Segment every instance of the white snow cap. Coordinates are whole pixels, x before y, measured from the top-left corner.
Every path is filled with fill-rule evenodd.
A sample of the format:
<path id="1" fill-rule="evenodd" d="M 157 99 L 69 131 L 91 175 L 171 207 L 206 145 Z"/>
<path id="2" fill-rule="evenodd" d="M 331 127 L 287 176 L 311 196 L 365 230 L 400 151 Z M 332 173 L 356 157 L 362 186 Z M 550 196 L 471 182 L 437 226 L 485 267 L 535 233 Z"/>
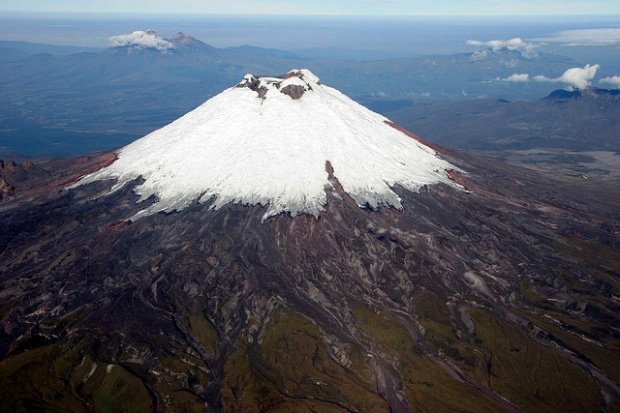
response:
<path id="1" fill-rule="evenodd" d="M 110 37 L 109 40 L 113 47 L 118 47 L 133 46 L 143 48 L 149 48 L 158 50 L 163 52 L 175 48 L 174 44 L 164 39 L 155 32 L 150 30 L 148 31 L 135 31 L 129 34 L 118 35 Z"/>
<path id="2" fill-rule="evenodd" d="M 195 202 L 211 202 L 211 208 L 218 208 L 229 203 L 267 206 L 263 219 L 283 213 L 319 215 L 327 203 L 327 191 L 333 190 L 326 167 L 327 161 L 331 164 L 334 176 L 360 207 L 388 205 L 400 209 L 402 200 L 392 189 L 396 184 L 415 192 L 425 185 L 443 183 L 458 187 L 448 176 L 448 170 L 457 168 L 439 157 L 435 151 L 388 124 L 389 120 L 358 104 L 335 89 L 322 85 L 317 77 L 307 69 L 292 71 L 281 77 L 259 77 L 248 75 L 237 85 L 224 91 L 172 123 L 119 150 L 117 160 L 112 164 L 84 178 L 78 185 L 99 180 L 117 179 L 114 191 L 140 176 L 145 180 L 134 189 L 142 201 L 155 194 L 158 201 L 137 214 L 132 219 L 162 211 L 169 212 L 180 210 Z"/>

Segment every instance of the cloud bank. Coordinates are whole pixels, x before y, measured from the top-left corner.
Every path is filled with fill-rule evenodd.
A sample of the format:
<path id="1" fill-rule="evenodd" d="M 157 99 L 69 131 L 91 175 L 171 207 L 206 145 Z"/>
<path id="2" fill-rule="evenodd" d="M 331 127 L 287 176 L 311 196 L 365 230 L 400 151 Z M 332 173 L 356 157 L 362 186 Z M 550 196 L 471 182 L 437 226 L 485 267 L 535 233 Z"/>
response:
<path id="1" fill-rule="evenodd" d="M 136 46 L 135 47 L 155 49 L 164 52 L 175 48 L 174 44 L 162 38 L 155 31 L 134 31 L 133 33 L 113 36 L 109 38 L 109 40 L 113 47 Z"/>
<path id="2" fill-rule="evenodd" d="M 532 58 L 537 56 L 534 43 L 527 42 L 520 38 L 515 38 L 507 40 L 492 40 L 488 41 L 472 40 L 467 40 L 467 46 L 484 47 L 491 49 L 493 51 L 498 51 L 504 49 L 519 52 L 524 58 Z"/>
<path id="3" fill-rule="evenodd" d="M 605 28 L 603 29 L 584 29 L 560 31 L 548 37 L 537 39 L 538 41 L 561 44 L 567 46 L 611 46 L 620 44 L 620 28 Z"/>
<path id="4" fill-rule="evenodd" d="M 563 83 L 572 88 L 583 89 L 589 87 L 597 72 L 601 65 L 589 65 L 589 64 L 581 68 L 577 67 L 566 70 L 559 78 L 550 78 L 543 76 L 535 76 L 532 80 L 542 82 L 552 82 Z"/>
<path id="5" fill-rule="evenodd" d="M 496 80 L 506 82 L 521 83 L 530 81 L 529 74 L 518 74 L 516 73 L 512 75 L 505 78 L 496 78 Z"/>
<path id="6" fill-rule="evenodd" d="M 620 76 L 611 76 L 603 78 L 598 82 L 605 85 L 609 85 L 614 89 L 620 89 Z"/>
<path id="7" fill-rule="evenodd" d="M 592 65 L 587 65 L 583 67 L 571 68 L 567 70 L 560 76 L 555 78 L 551 78 L 541 75 L 530 77 L 529 74 L 523 73 L 521 74 L 517 73 L 505 78 L 497 78 L 494 80 L 498 81 L 518 83 L 522 83 L 532 81 L 541 82 L 564 83 L 569 89 L 585 89 L 591 86 L 592 81 L 600 67 L 598 64 Z M 607 83 L 620 88 L 620 76 L 614 76 L 601 79 L 600 83 Z"/>

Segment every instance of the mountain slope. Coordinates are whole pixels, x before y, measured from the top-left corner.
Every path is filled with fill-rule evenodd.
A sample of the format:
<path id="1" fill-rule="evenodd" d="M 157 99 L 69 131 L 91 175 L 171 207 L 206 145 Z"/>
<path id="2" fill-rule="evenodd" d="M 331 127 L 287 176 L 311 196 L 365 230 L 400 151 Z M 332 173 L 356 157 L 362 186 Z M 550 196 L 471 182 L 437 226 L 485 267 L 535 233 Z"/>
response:
<path id="1" fill-rule="evenodd" d="M 319 216 L 281 214 L 264 219 L 268 206 L 227 203 L 214 210 L 211 202 L 190 202 L 182 210 L 126 220 L 161 200 L 156 194 L 145 199 L 138 192 L 151 176 L 136 177 L 113 189 L 114 180 L 83 178 L 121 163 L 125 149 L 46 167 L 48 173 L 0 204 L 0 293 L 2 300 L 0 402 L 13 411 L 44 410 L 80 411 L 87 410 L 272 412 L 545 411 L 614 411 L 620 396 L 619 276 L 620 190 L 616 183 L 551 178 L 534 172 L 487 161 L 432 145 L 433 157 L 454 166 L 447 181 L 430 182 L 414 192 L 395 182 L 389 187 L 402 201 L 402 211 L 384 204 L 371 210 L 352 198 L 335 167 L 323 165 L 331 188 Z M 276 147 L 298 160 L 293 145 Z M 202 155 L 187 145 L 188 162 Z M 291 97 L 275 95 L 291 105 L 300 103 Z M 236 163 L 235 150 L 221 155 Z M 404 132 L 394 139 L 412 140 L 413 135 Z M 157 182 L 170 183 L 170 177 L 162 174 Z M 367 167 L 368 182 L 372 182 L 374 169 Z M 411 163 L 412 172 L 425 165 Z M 243 98 L 230 105 L 246 105 Z"/>

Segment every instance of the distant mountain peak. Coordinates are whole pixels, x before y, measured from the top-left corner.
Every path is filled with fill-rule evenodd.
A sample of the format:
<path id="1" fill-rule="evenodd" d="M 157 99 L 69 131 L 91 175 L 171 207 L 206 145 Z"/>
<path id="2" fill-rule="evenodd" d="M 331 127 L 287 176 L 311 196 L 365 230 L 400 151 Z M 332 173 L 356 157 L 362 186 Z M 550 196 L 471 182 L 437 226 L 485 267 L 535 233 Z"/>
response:
<path id="1" fill-rule="evenodd" d="M 519 58 L 530 59 L 537 57 L 538 53 L 534 44 L 523 40 L 522 38 L 517 37 L 507 40 L 493 40 L 487 41 L 471 40 L 467 41 L 468 45 L 477 47 L 486 46 L 486 48 L 477 51 L 472 54 L 472 59 L 482 60 L 492 56 L 512 55 L 510 56 L 518 55 Z"/>
<path id="2" fill-rule="evenodd" d="M 174 37 L 167 40 L 170 42 L 178 49 L 182 49 L 186 48 L 193 49 L 199 48 L 204 49 L 213 49 L 215 48 L 183 32 L 178 32 Z"/>
<path id="3" fill-rule="evenodd" d="M 590 87 L 583 89 L 574 88 L 568 89 L 558 89 L 552 92 L 542 100 L 566 100 L 588 98 L 592 99 L 603 98 L 610 98 L 616 100 L 620 100 L 620 90 L 598 88 L 594 87 Z"/>
<path id="4" fill-rule="evenodd" d="M 114 48 L 146 49 L 151 49 L 166 53 L 175 48 L 175 45 L 162 37 L 156 32 L 152 30 L 143 31 L 139 30 L 140 31 L 135 31 L 129 34 L 118 35 L 110 37 L 109 40 Z"/>
<path id="5" fill-rule="evenodd" d="M 183 32 L 178 32 L 172 40 L 171 38 L 172 41 L 182 43 L 188 44 L 193 42 L 197 40 L 196 39 L 188 35 Z"/>
<path id="6" fill-rule="evenodd" d="M 489 47 L 472 53 L 470 57 L 470 61 L 480 61 L 493 60 L 508 66 L 513 66 L 516 62 L 532 60 L 539 55 L 533 53 L 529 54 L 522 51 L 511 49 L 507 47 L 496 49 Z"/>
<path id="7" fill-rule="evenodd" d="M 138 51 L 156 51 L 162 54 L 170 54 L 173 52 L 180 52 L 199 49 L 206 50 L 211 50 L 215 48 L 201 41 L 182 32 L 178 32 L 174 37 L 167 39 L 163 37 L 153 30 L 142 31 L 140 30 L 127 34 L 113 36 L 109 38 L 113 49 L 124 49 L 131 53 Z"/>
<path id="8" fill-rule="evenodd" d="M 182 210 L 196 202 L 210 202 L 215 209 L 229 203 L 267 206 L 264 219 L 283 213 L 319 215 L 327 203 L 327 193 L 334 189 L 334 181 L 361 207 L 376 208 L 383 205 L 402 209 L 401 199 L 393 189 L 397 185 L 411 191 L 417 191 L 423 186 L 442 182 L 458 188 L 447 171 L 458 169 L 440 157 L 435 151 L 382 116 L 358 104 L 337 90 L 321 84 L 319 78 L 307 69 L 292 70 L 283 76 L 257 76 L 248 74 L 235 86 L 224 91 L 176 121 L 121 149 L 116 162 L 84 179 L 81 183 L 112 179 L 117 179 L 116 190 L 140 176 L 145 180 L 135 190 L 144 200 L 154 195 L 159 200 L 138 213 L 136 218 L 162 211 L 170 212 Z"/>

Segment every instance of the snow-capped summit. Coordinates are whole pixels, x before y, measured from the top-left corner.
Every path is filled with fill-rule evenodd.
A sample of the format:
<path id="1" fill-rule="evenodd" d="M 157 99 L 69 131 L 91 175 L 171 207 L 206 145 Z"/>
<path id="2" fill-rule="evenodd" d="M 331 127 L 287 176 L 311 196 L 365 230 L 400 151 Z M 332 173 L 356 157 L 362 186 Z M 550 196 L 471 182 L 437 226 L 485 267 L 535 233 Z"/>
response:
<path id="1" fill-rule="evenodd" d="M 538 55 L 535 44 L 525 41 L 519 37 L 506 40 L 492 40 L 488 41 L 472 40 L 467 40 L 467 45 L 476 47 L 485 46 L 485 48 L 477 51 L 472 54 L 472 60 L 484 60 L 491 57 L 507 57 L 522 58 L 527 60 L 536 58 Z"/>
<path id="2" fill-rule="evenodd" d="M 328 165 L 345 192 L 362 207 L 386 205 L 401 208 L 401 198 L 392 190 L 396 184 L 414 192 L 424 185 L 442 183 L 457 186 L 449 178 L 447 171 L 456 168 L 438 156 L 434 150 L 396 128 L 388 119 L 360 105 L 338 91 L 320 83 L 319 78 L 305 68 L 276 77 L 263 77 L 248 75 L 237 85 L 224 91 L 172 123 L 119 150 L 114 163 L 84 178 L 79 184 L 108 179 L 117 179 L 113 192 L 140 176 L 145 180 L 134 189 L 142 201 L 155 194 L 158 201 L 143 210 L 134 218 L 159 212 L 180 210 L 195 202 L 210 202 L 214 209 L 231 202 L 267 206 L 264 219 L 285 212 L 295 215 L 305 213 L 318 216 L 327 203 L 327 191 L 333 190 Z"/>
<path id="3" fill-rule="evenodd" d="M 116 35 L 109 38 L 113 48 L 114 47 L 125 47 L 145 49 L 154 49 L 164 53 L 175 48 L 174 44 L 160 36 L 157 32 L 150 30 L 147 31 L 135 31 L 129 34 Z"/>
<path id="4" fill-rule="evenodd" d="M 248 88 L 253 91 L 257 92 L 258 96 L 262 99 L 266 99 L 268 91 L 278 91 L 289 96 L 294 100 L 299 99 L 303 96 L 305 92 L 314 90 L 312 86 L 320 87 L 320 79 L 307 69 L 294 70 L 281 77 L 257 77 L 248 73 L 236 87 L 243 88 Z"/>

